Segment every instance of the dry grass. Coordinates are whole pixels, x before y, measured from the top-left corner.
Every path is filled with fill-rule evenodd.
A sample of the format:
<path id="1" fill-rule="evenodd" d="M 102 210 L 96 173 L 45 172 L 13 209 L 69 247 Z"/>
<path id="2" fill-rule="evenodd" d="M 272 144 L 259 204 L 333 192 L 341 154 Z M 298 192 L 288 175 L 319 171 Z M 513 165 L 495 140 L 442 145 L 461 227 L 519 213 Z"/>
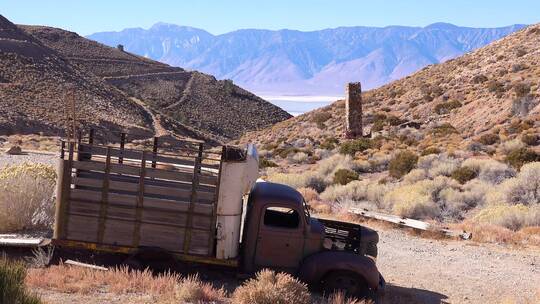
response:
<path id="1" fill-rule="evenodd" d="M 270 270 L 263 270 L 256 274 L 255 278 L 249 280 L 235 290 L 232 297 L 232 302 L 240 304 L 280 304 L 291 303 L 304 304 L 311 303 L 311 298 L 307 286 L 291 276 L 287 274 L 275 272 Z"/>
<path id="2" fill-rule="evenodd" d="M 58 291 L 66 293 L 91 294 L 100 291 L 118 294 L 147 294 L 164 303 L 182 303 L 186 302 L 199 303 L 209 302 L 220 303 L 226 302 L 226 293 L 223 288 L 216 289 L 209 283 L 201 282 L 197 276 L 190 276 L 183 278 L 175 274 L 167 273 L 155 276 L 149 271 L 131 271 L 126 268 L 119 268 L 106 271 L 102 271 L 62 265 L 46 268 L 30 269 L 25 283 L 31 287 Z"/>
<path id="3" fill-rule="evenodd" d="M 40 304 L 41 302 L 39 298 L 28 292 L 24 284 L 26 273 L 26 269 L 22 263 L 9 261 L 4 257 L 0 257 L 0 303 L 11 304 L 11 303 L 24 304 Z"/>
<path id="4" fill-rule="evenodd" d="M 528 227 L 515 231 L 493 224 L 487 224 L 477 223 L 470 221 L 466 221 L 452 226 L 457 229 L 461 229 L 472 233 L 472 240 L 476 242 L 487 243 L 510 244 L 520 246 L 540 246 L 540 227 Z"/>
<path id="5" fill-rule="evenodd" d="M 0 169 L 0 232 L 8 232 L 38 228 L 49 228 L 53 220 L 54 200 L 53 196 L 56 179 L 56 173 L 52 166 L 40 164 L 34 164 L 24 163 L 19 165 L 10 166 Z"/>

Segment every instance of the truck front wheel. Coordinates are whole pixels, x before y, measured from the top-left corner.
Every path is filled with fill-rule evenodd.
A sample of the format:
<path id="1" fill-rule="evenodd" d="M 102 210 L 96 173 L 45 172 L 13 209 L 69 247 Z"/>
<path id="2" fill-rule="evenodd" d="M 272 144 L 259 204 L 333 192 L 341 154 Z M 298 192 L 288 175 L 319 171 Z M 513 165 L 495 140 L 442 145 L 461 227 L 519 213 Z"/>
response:
<path id="1" fill-rule="evenodd" d="M 332 271 L 323 278 L 322 285 L 322 290 L 326 296 L 328 296 L 336 292 L 342 292 L 349 297 L 353 297 L 361 299 L 371 298 L 371 292 L 369 288 L 365 279 L 361 276 L 353 272 L 349 271 Z"/>

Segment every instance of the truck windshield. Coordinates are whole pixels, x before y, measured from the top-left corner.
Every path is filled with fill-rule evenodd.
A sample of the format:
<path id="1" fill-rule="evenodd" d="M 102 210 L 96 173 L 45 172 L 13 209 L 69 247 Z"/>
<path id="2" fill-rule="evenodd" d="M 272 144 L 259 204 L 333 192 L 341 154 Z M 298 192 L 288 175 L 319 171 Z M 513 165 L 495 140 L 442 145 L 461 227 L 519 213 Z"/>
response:
<path id="1" fill-rule="evenodd" d="M 310 217 L 309 208 L 304 198 L 302 203 L 304 210 L 306 221 L 306 222 L 308 225 L 310 221 Z"/>

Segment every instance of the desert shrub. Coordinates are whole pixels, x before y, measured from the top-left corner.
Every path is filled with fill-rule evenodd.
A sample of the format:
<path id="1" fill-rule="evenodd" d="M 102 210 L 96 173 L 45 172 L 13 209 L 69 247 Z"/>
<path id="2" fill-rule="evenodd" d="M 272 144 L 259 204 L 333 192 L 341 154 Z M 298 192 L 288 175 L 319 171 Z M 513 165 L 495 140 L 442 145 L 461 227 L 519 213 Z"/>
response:
<path id="1" fill-rule="evenodd" d="M 282 183 L 290 186 L 296 188 L 309 187 L 321 192 L 325 189 L 326 186 L 333 183 L 334 175 L 337 170 L 342 169 L 355 170 L 356 166 L 349 155 L 336 154 L 320 161 L 313 171 L 308 171 L 301 173 L 274 173 L 270 172 L 268 175 L 268 180 L 272 182 Z"/>
<path id="2" fill-rule="evenodd" d="M 477 172 L 478 178 L 482 181 L 487 182 L 493 184 L 499 184 L 505 180 L 516 175 L 514 170 L 506 164 L 491 159 L 487 159 L 469 158 L 462 163 L 462 166 L 470 168 Z"/>
<path id="3" fill-rule="evenodd" d="M 417 163 L 417 167 L 426 171 L 426 175 L 431 178 L 434 178 L 441 175 L 445 176 L 449 176 L 459 167 L 460 161 L 454 158 L 449 156 L 445 153 L 443 154 L 432 154 L 420 157 Z"/>
<path id="4" fill-rule="evenodd" d="M 372 173 L 373 172 L 381 172 L 387 170 L 390 162 L 393 157 L 392 155 L 383 153 L 376 153 L 371 157 L 370 157 L 368 161 L 370 165 Z"/>
<path id="5" fill-rule="evenodd" d="M 314 189 L 306 187 L 297 189 L 302 195 L 306 202 L 314 201 L 319 200 L 319 194 Z"/>
<path id="6" fill-rule="evenodd" d="M 338 145 L 339 141 L 337 138 L 333 137 L 326 137 L 322 142 L 319 146 L 323 149 L 330 150 L 336 149 L 334 148 Z"/>
<path id="7" fill-rule="evenodd" d="M 326 184 L 324 180 L 324 176 L 317 174 L 317 172 L 308 171 L 303 173 L 281 173 L 269 174 L 268 181 L 288 185 L 294 188 L 298 188 L 309 187 L 315 189 L 320 192 L 323 191 L 326 186 Z"/>
<path id="8" fill-rule="evenodd" d="M 406 217 L 417 218 L 433 218 L 439 215 L 440 211 L 438 207 L 432 199 L 431 190 L 428 184 L 432 181 L 425 180 L 412 184 L 399 187 L 393 190 L 384 196 L 384 205 L 391 209 L 395 214 Z"/>
<path id="9" fill-rule="evenodd" d="M 472 83 L 477 84 L 483 83 L 487 81 L 488 81 L 488 79 L 485 75 L 479 74 L 480 75 L 475 75 L 472 79 Z"/>
<path id="10" fill-rule="evenodd" d="M 512 151 L 523 148 L 525 146 L 523 142 L 520 140 L 516 138 L 511 140 L 503 142 L 501 144 L 499 147 L 501 151 L 505 154 L 507 154 L 511 152 Z"/>
<path id="11" fill-rule="evenodd" d="M 270 151 L 275 149 L 279 146 L 277 145 L 279 144 L 271 142 L 273 143 L 266 143 L 262 146 L 262 150 L 266 150 Z"/>
<path id="12" fill-rule="evenodd" d="M 262 270 L 256 274 L 256 277 L 247 281 L 235 290 L 232 296 L 233 303 L 244 304 L 267 304 L 290 303 L 307 304 L 311 302 L 311 297 L 306 285 L 288 274 L 275 272 L 270 270 Z"/>
<path id="13" fill-rule="evenodd" d="M 297 152 L 299 153 L 295 153 L 290 159 L 293 161 L 291 162 L 302 164 L 300 163 L 305 163 L 308 159 L 308 154 L 304 152 Z"/>
<path id="14" fill-rule="evenodd" d="M 266 158 L 262 157 L 260 157 L 259 162 L 259 167 L 262 168 L 274 167 L 278 167 L 278 165 L 274 162 Z"/>
<path id="15" fill-rule="evenodd" d="M 528 68 L 525 64 L 518 63 L 511 65 L 511 71 L 514 73 L 524 70 Z"/>
<path id="16" fill-rule="evenodd" d="M 524 165 L 518 175 L 514 178 L 509 179 L 500 185 L 500 190 L 502 193 L 502 198 L 503 202 L 509 204 L 518 204 L 527 205 L 540 204 L 540 162 L 532 162 Z"/>
<path id="17" fill-rule="evenodd" d="M 357 172 L 347 169 L 338 169 L 334 174 L 333 184 L 338 184 L 345 185 L 354 180 L 357 180 L 359 176 Z"/>
<path id="18" fill-rule="evenodd" d="M 437 154 L 441 153 L 440 149 L 436 147 L 429 147 L 421 151 L 421 156 L 424 156 L 432 154 Z"/>
<path id="19" fill-rule="evenodd" d="M 394 157 L 389 164 L 389 174 L 393 177 L 400 178 L 411 171 L 416 165 L 418 160 L 418 156 L 414 153 L 410 151 L 403 151 L 394 156 Z"/>
<path id="20" fill-rule="evenodd" d="M 425 179 L 427 178 L 427 175 L 426 170 L 422 169 L 413 169 L 407 174 L 403 177 L 403 182 L 407 184 L 412 184 Z"/>
<path id="21" fill-rule="evenodd" d="M 516 55 L 518 58 L 523 56 L 527 54 L 527 51 L 522 48 L 520 48 L 516 50 Z"/>
<path id="22" fill-rule="evenodd" d="M 455 100 L 452 100 L 452 101 L 440 103 L 435 106 L 434 109 L 435 113 L 440 114 L 438 115 L 450 113 L 449 112 L 452 110 L 461 107 L 462 105 L 459 101 Z"/>
<path id="23" fill-rule="evenodd" d="M 500 82 L 493 80 L 489 82 L 488 83 L 488 90 L 491 92 L 500 93 L 504 93 L 506 90 L 505 85 Z"/>
<path id="24" fill-rule="evenodd" d="M 403 120 L 396 116 L 390 115 L 388 115 L 386 119 L 386 122 L 391 126 L 397 126 L 407 121 L 405 120 Z"/>
<path id="25" fill-rule="evenodd" d="M 274 150 L 277 155 L 284 159 L 288 157 L 291 154 L 296 153 L 300 151 L 298 148 L 290 146 L 285 146 L 287 147 L 283 147 L 277 148 Z"/>
<path id="26" fill-rule="evenodd" d="M 539 139 L 537 134 L 525 134 L 521 136 L 521 141 L 525 144 L 530 146 L 534 146 L 538 145 L 539 141 Z"/>
<path id="27" fill-rule="evenodd" d="M 385 124 L 384 120 L 375 120 L 371 129 L 371 132 L 378 132 L 384 129 Z"/>
<path id="28" fill-rule="evenodd" d="M 316 123 L 317 127 L 321 129 L 324 129 L 325 127 L 325 122 L 332 117 L 332 114 L 328 112 L 318 112 L 320 113 L 315 113 L 312 118 L 312 122 Z"/>
<path id="29" fill-rule="evenodd" d="M 3 257 L 0 257 L 0 303 L 4 303 L 9 304 L 9 303 L 20 304 L 40 304 L 41 302 L 39 298 L 29 293 L 26 289 L 25 282 L 26 270 L 23 264 L 18 262 L 10 261 Z"/>
<path id="30" fill-rule="evenodd" d="M 432 133 L 436 136 L 442 137 L 443 136 L 447 136 L 453 134 L 458 133 L 457 129 L 455 127 L 448 123 L 444 123 L 440 125 L 435 127 L 432 129 Z"/>
<path id="31" fill-rule="evenodd" d="M 499 136 L 496 134 L 490 133 L 482 135 L 479 139 L 479 142 L 484 145 L 492 145 L 498 142 L 499 140 Z"/>
<path id="32" fill-rule="evenodd" d="M 477 172 L 471 168 L 467 167 L 460 167 L 452 172 L 451 177 L 456 180 L 462 184 L 464 184 L 469 181 L 477 177 Z"/>
<path id="33" fill-rule="evenodd" d="M 369 139 L 363 138 L 359 138 L 361 139 L 358 139 L 347 141 L 341 144 L 340 148 L 340 152 L 341 154 L 345 154 L 353 156 L 358 152 L 362 152 L 368 149 L 372 148 L 372 141 Z"/>
<path id="34" fill-rule="evenodd" d="M 392 189 L 394 185 L 381 184 L 377 182 L 371 182 L 367 180 L 360 181 L 356 180 L 344 185 L 332 185 L 325 189 L 325 191 L 321 193 L 320 197 L 323 201 L 335 203 L 339 203 L 348 201 L 349 202 L 357 203 L 361 201 L 367 201 L 374 204 L 378 207 L 382 207 L 385 194 L 391 189 Z"/>
<path id="35" fill-rule="evenodd" d="M 459 184 L 455 181 L 446 177 L 440 176 L 430 180 L 422 180 L 413 184 L 404 184 L 390 191 L 385 195 L 382 203 L 386 208 L 391 210 L 397 215 L 415 218 L 435 218 L 440 216 L 442 211 L 446 208 L 445 203 L 441 196 L 445 189 L 459 189 Z"/>
<path id="36" fill-rule="evenodd" d="M 493 186 L 477 179 L 473 179 L 461 187 L 461 189 L 454 187 L 449 187 L 440 191 L 439 196 L 439 204 L 441 207 L 441 213 L 444 218 L 453 218 L 461 221 L 464 217 L 464 212 L 473 208 L 484 204 L 486 199 L 486 194 L 491 191 Z"/>
<path id="37" fill-rule="evenodd" d="M 531 95 L 527 95 L 525 96 L 516 98 L 512 103 L 511 113 L 514 115 L 519 116 L 525 116 L 529 114 L 538 104 L 538 101 Z"/>
<path id="38" fill-rule="evenodd" d="M 0 232 L 16 231 L 21 230 L 37 228 L 50 228 L 53 222 L 54 208 L 54 189 L 56 181 L 56 173 L 52 166 L 38 164 L 22 163 L 24 164 L 10 166 L 0 169 L 0 191 L 2 191 L 0 198 Z"/>
<path id="39" fill-rule="evenodd" d="M 522 148 L 511 151 L 508 154 L 505 159 L 507 163 L 508 163 L 513 167 L 517 169 L 521 168 L 524 164 L 531 162 L 534 162 L 540 160 L 540 156 L 535 152 L 527 148 Z"/>
<path id="40" fill-rule="evenodd" d="M 223 288 L 217 289 L 210 283 L 201 281 L 198 275 L 191 275 L 182 279 L 180 282 L 175 288 L 175 294 L 174 298 L 176 301 L 180 301 L 180 303 L 227 303 L 227 294 Z"/>
<path id="41" fill-rule="evenodd" d="M 513 88 L 518 98 L 524 97 L 530 94 L 530 85 L 526 83 L 518 82 L 513 85 Z"/>
<path id="42" fill-rule="evenodd" d="M 528 219 L 529 208 L 523 205 L 520 204 L 516 205 L 496 205 L 487 207 L 481 210 L 473 219 L 475 222 L 492 224 L 505 227 L 514 231 L 518 230 L 524 226 Z"/>

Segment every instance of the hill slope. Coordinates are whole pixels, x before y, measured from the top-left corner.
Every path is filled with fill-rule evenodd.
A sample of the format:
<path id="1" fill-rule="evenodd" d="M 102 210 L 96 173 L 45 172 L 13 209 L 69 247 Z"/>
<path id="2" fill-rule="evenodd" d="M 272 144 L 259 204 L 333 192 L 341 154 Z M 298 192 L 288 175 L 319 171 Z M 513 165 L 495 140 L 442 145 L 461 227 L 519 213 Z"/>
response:
<path id="1" fill-rule="evenodd" d="M 149 126 L 150 119 L 144 109 L 131 102 L 128 97 L 123 94 L 93 75 L 79 70 L 66 61 L 56 52 L 45 46 L 35 38 L 25 33 L 5 18 L 0 15 L 0 134 L 25 133 L 43 132 L 49 135 L 58 135 L 64 131 L 66 124 L 66 108 L 64 100 L 66 91 L 74 92 L 76 102 L 78 119 L 84 124 L 96 128 L 115 130 L 123 129 L 142 134 L 150 134 L 154 132 Z"/>
<path id="2" fill-rule="evenodd" d="M 102 45 L 71 32 L 55 28 L 36 26 L 19 26 L 42 43 L 59 53 L 71 64 L 88 73 L 99 77 L 128 95 L 137 99 L 148 106 L 165 128 L 183 133 L 187 132 L 195 137 L 209 138 L 218 142 L 240 137 L 245 131 L 260 129 L 291 117 L 288 113 L 249 92 L 238 87 L 229 81 L 218 81 L 211 76 L 174 67 Z"/>
<path id="3" fill-rule="evenodd" d="M 229 78 L 252 91 L 279 94 L 341 94 L 344 82 L 362 81 L 365 88 L 373 88 L 408 75 L 427 65 L 439 63 L 471 51 L 522 28 L 518 25 L 500 28 L 469 28 L 440 23 L 433 24 L 423 28 L 417 27 L 390 26 L 385 28 L 367 27 L 345 27 L 307 32 L 288 30 L 275 31 L 250 29 L 237 31 L 215 36 L 203 30 L 163 23 L 159 23 L 147 30 L 139 28 L 92 34 L 89 38 L 111 46 L 123 44 L 129 51 L 177 66 L 195 69 L 214 75 L 221 79 Z"/>
<path id="4" fill-rule="evenodd" d="M 368 131 L 376 123 L 377 132 L 382 128 L 383 134 L 394 134 L 396 129 L 393 125 L 408 121 L 418 122 L 421 126 L 421 131 L 428 136 L 426 142 L 431 140 L 434 128 L 441 125 L 445 126 L 460 140 L 491 132 L 514 136 L 527 127 L 538 127 L 540 108 L 540 25 L 534 25 L 493 43 L 476 51 L 445 63 L 426 67 L 422 71 L 374 90 L 363 93 L 364 107 Z M 288 142 L 308 138 L 319 141 L 331 137 L 342 137 L 344 120 L 344 101 L 339 101 L 329 106 L 285 121 L 265 130 L 248 134 L 241 141 L 252 140 L 267 144 L 280 139 Z M 449 140 L 450 136 L 442 136 L 438 140 Z M 448 124 L 457 129 L 454 133 Z M 387 117 L 386 121 L 381 117 Z"/>

